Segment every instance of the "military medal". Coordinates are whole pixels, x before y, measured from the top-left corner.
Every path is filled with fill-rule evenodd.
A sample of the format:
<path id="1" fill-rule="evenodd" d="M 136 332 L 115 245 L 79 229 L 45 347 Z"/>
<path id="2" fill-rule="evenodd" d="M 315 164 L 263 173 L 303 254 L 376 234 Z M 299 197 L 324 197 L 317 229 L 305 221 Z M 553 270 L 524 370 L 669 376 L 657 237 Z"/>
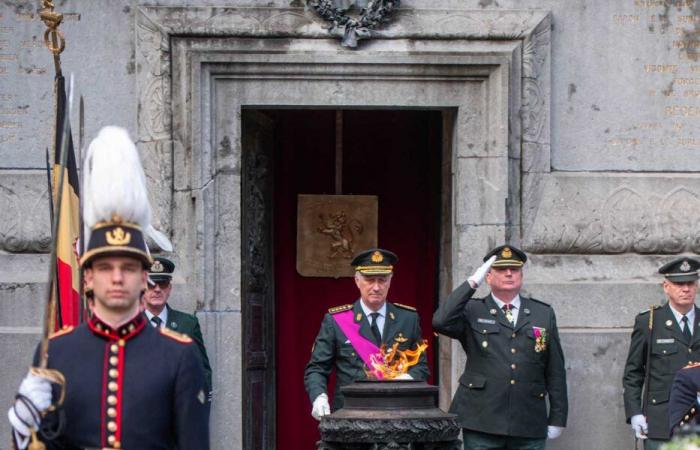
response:
<path id="1" fill-rule="evenodd" d="M 547 347 L 547 334 L 545 328 L 537 327 L 533 327 L 533 332 L 535 339 L 535 345 L 534 350 L 538 353 L 545 351 Z"/>

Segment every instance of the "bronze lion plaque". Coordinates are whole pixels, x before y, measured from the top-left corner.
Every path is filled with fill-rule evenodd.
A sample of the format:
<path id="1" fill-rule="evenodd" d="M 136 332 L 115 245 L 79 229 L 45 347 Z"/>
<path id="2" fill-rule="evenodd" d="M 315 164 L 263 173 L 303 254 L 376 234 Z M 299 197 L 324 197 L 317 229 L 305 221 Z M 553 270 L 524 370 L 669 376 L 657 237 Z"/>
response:
<path id="1" fill-rule="evenodd" d="M 353 256 L 360 251 L 377 246 L 378 197 L 374 196 L 340 195 L 313 195 L 299 194 L 298 199 L 297 228 L 297 270 L 300 275 L 308 277 L 349 277 L 354 275 L 354 270 L 350 265 Z"/>

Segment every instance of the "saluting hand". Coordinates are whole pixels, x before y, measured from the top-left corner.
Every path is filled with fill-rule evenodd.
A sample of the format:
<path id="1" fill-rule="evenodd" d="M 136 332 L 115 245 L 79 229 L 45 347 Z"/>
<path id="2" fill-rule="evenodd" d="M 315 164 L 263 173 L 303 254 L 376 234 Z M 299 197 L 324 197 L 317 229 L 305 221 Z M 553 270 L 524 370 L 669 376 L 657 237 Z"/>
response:
<path id="1" fill-rule="evenodd" d="M 496 255 L 494 255 L 480 266 L 468 279 L 468 281 L 472 288 L 476 289 L 480 286 L 489 270 L 496 259 Z"/>

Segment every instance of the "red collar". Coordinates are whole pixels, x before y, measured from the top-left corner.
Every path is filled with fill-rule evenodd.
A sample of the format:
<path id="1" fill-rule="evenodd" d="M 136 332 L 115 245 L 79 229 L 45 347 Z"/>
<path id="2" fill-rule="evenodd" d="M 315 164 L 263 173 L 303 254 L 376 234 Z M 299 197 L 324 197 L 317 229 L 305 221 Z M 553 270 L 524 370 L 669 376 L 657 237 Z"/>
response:
<path id="1" fill-rule="evenodd" d="M 110 339 L 122 339 L 127 340 L 136 335 L 139 334 L 146 324 L 145 318 L 142 312 L 139 311 L 133 318 L 116 329 L 113 328 L 100 319 L 94 312 L 88 323 L 90 330 L 95 334 Z"/>

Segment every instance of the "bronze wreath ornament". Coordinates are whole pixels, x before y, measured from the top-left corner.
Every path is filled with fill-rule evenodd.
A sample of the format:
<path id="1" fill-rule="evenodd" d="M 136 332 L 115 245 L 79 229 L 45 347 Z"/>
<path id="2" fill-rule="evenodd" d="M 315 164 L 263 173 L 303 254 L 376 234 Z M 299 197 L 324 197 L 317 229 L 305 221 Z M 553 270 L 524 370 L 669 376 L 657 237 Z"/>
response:
<path id="1" fill-rule="evenodd" d="M 331 23 L 329 30 L 332 34 L 342 36 L 341 46 L 356 49 L 358 40 L 371 37 L 373 29 L 389 21 L 389 16 L 400 4 L 400 0 L 308 0 L 308 5 L 312 7 L 320 17 Z M 356 19 L 346 14 L 348 10 L 354 5 L 361 9 L 359 15 Z"/>

